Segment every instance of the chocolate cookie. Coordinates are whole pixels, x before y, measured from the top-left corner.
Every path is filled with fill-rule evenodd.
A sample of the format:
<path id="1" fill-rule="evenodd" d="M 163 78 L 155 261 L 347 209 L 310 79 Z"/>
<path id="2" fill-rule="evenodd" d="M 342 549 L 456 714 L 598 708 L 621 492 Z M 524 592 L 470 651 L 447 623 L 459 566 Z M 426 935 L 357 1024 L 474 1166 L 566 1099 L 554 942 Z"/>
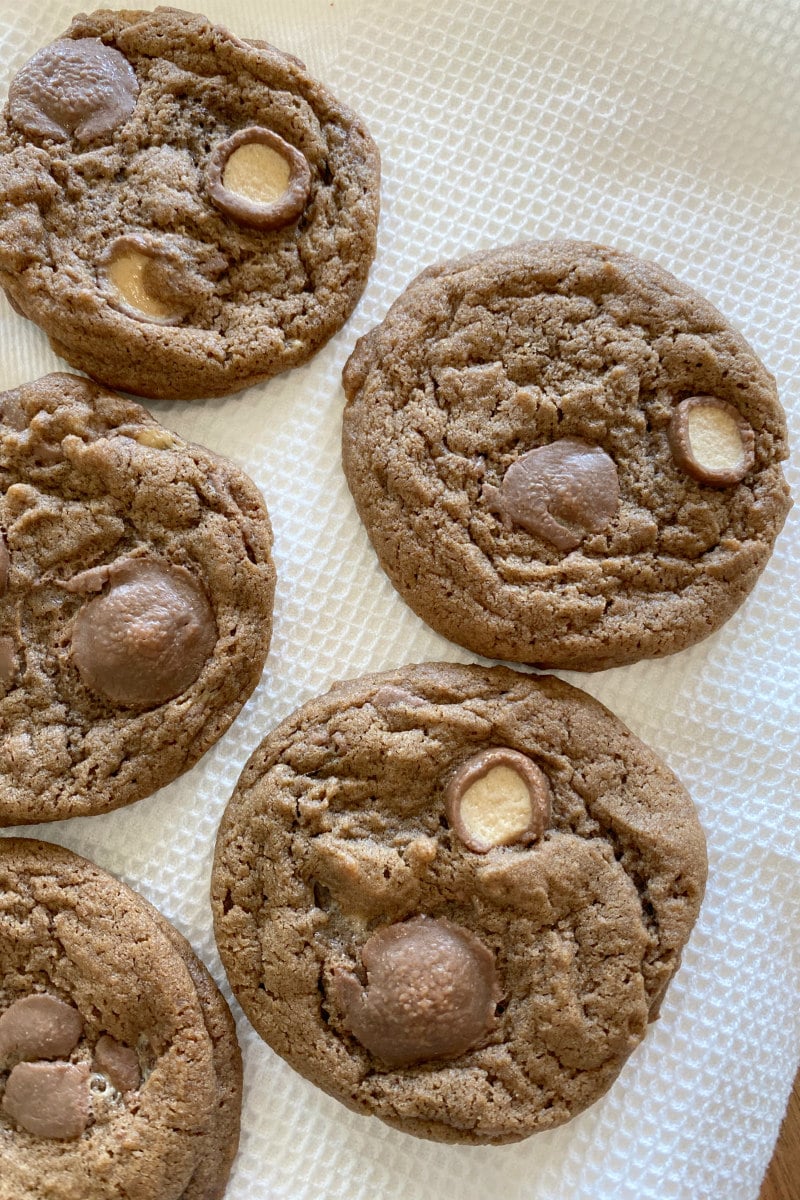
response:
<path id="1" fill-rule="evenodd" d="M 0 1200 L 65 1200 L 72 1197 L 93 1200 L 124 1196 L 134 1200 L 217 1200 L 222 1197 L 238 1143 L 242 1077 L 241 1060 L 232 1017 L 220 992 L 185 940 L 143 899 L 95 865 L 60 847 L 29 840 L 9 838 L 0 840 L 0 1123 L 4 1145 Z"/>
<path id="2" fill-rule="evenodd" d="M 187 940 L 154 908 L 136 897 L 146 906 L 185 964 L 199 999 L 207 1034 L 211 1042 L 214 1071 L 215 1093 L 210 1125 L 198 1150 L 195 1168 L 180 1200 L 218 1200 L 224 1194 L 239 1142 L 243 1079 L 242 1059 L 233 1018 L 228 1005 L 206 967 L 195 954 Z"/>
<path id="3" fill-rule="evenodd" d="M 360 119 L 310 76 L 302 63 L 263 42 L 245 42 L 201 17 L 165 7 L 154 12 L 101 12 L 76 17 L 65 36 L 37 53 L 13 79 L 0 128 L 0 281 L 15 308 L 45 329 L 57 354 L 101 382 L 146 396 L 186 399 L 231 392 L 305 362 L 344 324 L 361 294 L 375 253 L 380 171 L 378 151 Z"/>
<path id="4" fill-rule="evenodd" d="M 563 1123 L 605 1093 L 656 1014 L 699 910 L 706 877 L 705 842 L 691 799 L 666 766 L 599 703 L 558 679 L 493 668 L 428 664 L 346 682 L 300 709 L 265 739 L 244 770 L 220 827 L 211 882 L 215 932 L 232 989 L 260 1035 L 299 1071 L 345 1104 L 414 1134 L 451 1142 L 502 1143 Z"/>
<path id="5" fill-rule="evenodd" d="M 710 304 L 658 266 L 601 246 L 567 241 L 518 245 L 425 270 L 393 305 L 383 323 L 359 341 L 345 368 L 344 468 L 360 515 L 389 578 L 412 608 L 439 633 L 485 656 L 549 666 L 593 670 L 676 652 L 715 631 L 745 599 L 766 564 L 791 502 L 779 465 L 787 454 L 785 421 L 773 379 L 741 337 Z"/>
<path id="6" fill-rule="evenodd" d="M 254 484 L 232 463 L 167 431 L 138 405 L 75 376 L 53 375 L 0 396 L 0 731 L 0 824 L 30 823 L 101 812 L 141 799 L 188 769 L 226 730 L 259 680 L 269 644 L 274 583 L 270 525 L 263 499 Z"/>

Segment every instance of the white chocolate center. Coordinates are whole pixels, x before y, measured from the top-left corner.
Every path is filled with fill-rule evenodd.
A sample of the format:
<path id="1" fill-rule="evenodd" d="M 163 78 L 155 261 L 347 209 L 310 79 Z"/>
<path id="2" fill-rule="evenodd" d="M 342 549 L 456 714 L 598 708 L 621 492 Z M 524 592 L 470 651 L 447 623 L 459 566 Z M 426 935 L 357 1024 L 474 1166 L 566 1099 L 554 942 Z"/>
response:
<path id="1" fill-rule="evenodd" d="M 151 428 L 147 428 L 140 431 L 136 434 L 136 441 L 141 444 L 150 448 L 163 449 L 167 449 L 172 448 L 175 444 L 174 439 L 170 433 L 165 430 Z"/>
<path id="2" fill-rule="evenodd" d="M 227 190 L 252 202 L 264 205 L 271 205 L 281 198 L 287 190 L 290 180 L 290 165 L 285 157 L 267 145 L 256 141 L 243 144 L 231 153 L 224 168 L 222 183 Z"/>
<path id="3" fill-rule="evenodd" d="M 532 816 L 531 799 L 527 784 L 517 772 L 506 766 L 497 766 L 490 770 L 464 791 L 460 803 L 460 817 L 465 827 L 473 838 L 490 845 L 503 845 L 513 842 L 530 827 Z"/>
<path id="4" fill-rule="evenodd" d="M 108 279 L 122 301 L 145 316 L 162 320 L 176 316 L 175 309 L 165 304 L 151 293 L 147 288 L 144 281 L 144 273 L 149 255 L 130 249 L 111 260 L 108 267 Z"/>
<path id="5" fill-rule="evenodd" d="M 687 416 L 687 433 L 692 455 L 698 464 L 710 471 L 722 471 L 738 467 L 744 455 L 744 448 L 740 430 L 734 418 L 716 405 L 700 404 L 690 409 Z"/>

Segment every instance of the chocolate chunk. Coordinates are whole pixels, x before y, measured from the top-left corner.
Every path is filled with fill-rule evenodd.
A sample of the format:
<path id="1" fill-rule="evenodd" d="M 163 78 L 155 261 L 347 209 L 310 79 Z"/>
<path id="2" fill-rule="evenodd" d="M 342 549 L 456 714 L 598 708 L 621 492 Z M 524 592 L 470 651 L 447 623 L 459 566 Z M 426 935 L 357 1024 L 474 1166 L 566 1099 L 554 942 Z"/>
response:
<path id="1" fill-rule="evenodd" d="M 362 947 L 361 958 L 368 977 L 366 991 L 353 971 L 334 970 L 334 985 L 337 1001 L 345 1013 L 346 1025 L 367 1050 L 393 1068 L 434 1059 L 459 1056 L 480 1041 L 491 1027 L 499 994 L 493 955 L 472 933 L 446 920 L 422 916 L 378 930 Z"/>
<path id="2" fill-rule="evenodd" d="M 619 486 L 616 466 L 608 454 L 599 447 L 570 437 L 527 451 L 506 470 L 500 490 L 499 506 L 504 516 L 565 552 L 577 548 L 587 533 L 599 532 L 607 528 L 617 511 L 619 503 Z"/>
<path id="3" fill-rule="evenodd" d="M 445 793 L 445 806 L 448 819 L 462 842 L 471 850 L 478 853 L 487 853 L 495 846 L 533 842 L 541 837 L 549 821 L 551 804 L 549 783 L 543 772 L 525 755 L 508 748 L 493 748 L 475 755 L 460 766 L 448 783 Z"/>
<path id="4" fill-rule="evenodd" d="M 142 559 L 127 559 L 111 565 L 107 590 L 83 606 L 76 619 L 72 640 L 73 658 L 84 684 L 119 705 L 155 705 L 177 696 L 198 678 L 215 645 L 217 633 L 213 612 L 205 595 L 191 574 L 183 568 Z"/>
<path id="5" fill-rule="evenodd" d="M 291 223 L 299 217 L 307 203 L 311 184 L 310 170 L 306 157 L 272 130 L 257 126 L 241 130 L 218 145 L 210 158 L 206 171 L 206 182 L 209 197 L 220 210 L 241 224 L 265 230 L 276 229 Z"/>
<path id="6" fill-rule="evenodd" d="M 117 50 L 93 39 L 59 40 L 36 53 L 15 76 L 9 91 L 9 107 L 13 122 L 28 136 L 64 141 L 74 134 L 81 145 L 108 135 L 129 118 L 135 106 L 139 90 L 137 78 L 128 60 Z"/>
<path id="7" fill-rule="evenodd" d="M 32 994 L 16 1000 L 0 1016 L 0 1066 L 5 1062 L 40 1058 L 49 1059 L 65 1057 L 76 1047 L 83 1030 L 83 1023 L 80 1015 L 74 1007 L 49 994 Z"/>
<path id="8" fill-rule="evenodd" d="M 86 1128 L 89 1120 L 89 1067 L 85 1064 L 25 1062 L 15 1066 L 9 1076 L 2 1102 L 2 1109 L 19 1127 L 36 1136 L 57 1139 L 71 1139 L 79 1137 Z"/>
<path id="9" fill-rule="evenodd" d="M 668 431 L 670 447 L 676 464 L 694 479 L 711 486 L 720 487 L 734 486 L 751 470 L 755 462 L 753 430 L 735 407 L 712 396 L 697 395 L 683 400 L 673 411 Z"/>
<path id="10" fill-rule="evenodd" d="M 117 1041 L 109 1035 L 104 1035 L 98 1040 L 94 1054 L 94 1062 L 97 1070 L 104 1074 L 116 1089 L 122 1093 L 137 1089 L 141 1081 L 141 1072 L 138 1058 L 134 1050 Z"/>

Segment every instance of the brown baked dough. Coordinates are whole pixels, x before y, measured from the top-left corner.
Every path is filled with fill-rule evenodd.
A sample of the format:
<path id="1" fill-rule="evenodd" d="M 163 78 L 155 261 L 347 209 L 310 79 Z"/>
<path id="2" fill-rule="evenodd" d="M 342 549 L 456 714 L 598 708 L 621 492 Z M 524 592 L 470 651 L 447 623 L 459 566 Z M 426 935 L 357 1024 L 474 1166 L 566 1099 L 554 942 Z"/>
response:
<path id="1" fill-rule="evenodd" d="M 271 557 L 272 534 L 265 504 L 255 484 L 235 464 L 164 429 L 142 407 L 76 376 L 53 375 L 0 396 L 0 825 L 32 823 L 106 811 L 145 797 L 189 768 L 226 731 L 260 678 L 270 641 L 275 575 Z"/>
<path id="2" fill-rule="evenodd" d="M 184 399 L 230 393 L 305 362 L 344 324 L 361 295 L 376 248 L 380 168 L 378 152 L 361 119 L 309 75 L 302 62 L 263 42 L 247 42 L 202 17 L 168 7 L 152 11 L 103 11 L 76 17 L 63 39 L 44 49 L 14 78 L 0 128 L 0 282 L 16 309 L 46 330 L 56 353 L 100 382 L 145 396 Z M 209 168 L 218 149 L 243 130 L 257 126 L 302 158 L 308 186 L 293 204 L 261 207 L 284 216 L 259 228 L 259 205 L 222 189 Z M 112 263 L 137 243 L 144 258 L 131 259 L 132 291 L 118 292 Z M 95 55 L 98 38 L 107 49 L 111 67 L 103 77 Z M 67 66 L 61 60 L 65 43 L 73 47 Z M 244 159 L 247 180 L 259 164 Z M 144 309 L 129 301 L 130 295 L 146 298 Z M 80 47 L 88 60 L 81 76 Z M 86 120 L 93 100 L 99 114 Z"/>
<path id="3" fill-rule="evenodd" d="M 749 594 L 770 555 L 791 503 L 780 465 L 787 455 L 786 426 L 773 379 L 748 345 L 711 304 L 660 267 L 618 250 L 581 242 L 524 243 L 431 268 L 411 283 L 381 324 L 361 339 L 345 367 L 344 467 L 355 502 L 383 567 L 407 603 L 438 632 L 482 655 L 543 666 L 594 670 L 676 652 L 717 630 Z M 728 405 L 746 437 L 732 465 L 717 447 L 702 478 L 686 470 L 672 416 L 687 397 L 703 397 L 703 412 L 720 415 Z"/>
<path id="4" fill-rule="evenodd" d="M 4 1143 L 0 1200 L 70 1200 L 79 1195 L 86 1200 L 108 1200 L 123 1195 L 133 1200 L 221 1200 L 238 1143 L 242 1081 L 241 1058 L 232 1017 L 215 983 L 183 937 L 144 899 L 93 864 L 61 847 L 26 839 L 0 838 L 0 887 L 5 900 L 0 918 L 0 1017 L 17 1001 L 34 994 L 54 997 L 80 1014 L 82 1030 L 67 1063 L 89 1073 L 88 1127 L 79 1138 L 36 1137 L 19 1129 L 1 1103 L 14 1062 L 13 1054 L 0 1061 L 0 1126 Z M 97 1064 L 97 1043 L 110 1037 L 134 1053 L 139 1083 L 120 1093 Z"/>
<path id="5" fill-rule="evenodd" d="M 699 910 L 706 877 L 705 842 L 692 801 L 670 770 L 598 702 L 556 678 L 474 666 L 427 664 L 345 682 L 299 709 L 267 737 L 246 766 L 220 826 L 211 880 L 216 941 L 233 990 L 260 1035 L 298 1071 L 351 1108 L 423 1137 L 463 1143 L 506 1143 L 565 1122 L 605 1093 L 655 1017 Z M 447 787 L 465 763 L 495 746 L 523 754 L 545 778 L 553 800 L 542 837 L 473 850 L 447 818 Z"/>

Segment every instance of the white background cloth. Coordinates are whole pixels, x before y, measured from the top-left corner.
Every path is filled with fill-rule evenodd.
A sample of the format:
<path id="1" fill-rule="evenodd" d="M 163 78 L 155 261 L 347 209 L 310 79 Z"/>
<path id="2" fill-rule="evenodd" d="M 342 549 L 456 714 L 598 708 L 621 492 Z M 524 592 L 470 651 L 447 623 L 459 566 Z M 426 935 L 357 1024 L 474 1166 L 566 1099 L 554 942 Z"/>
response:
<path id="1" fill-rule="evenodd" d="M 205 0 L 204 12 L 245 36 L 264 38 L 295 54 L 365 118 L 382 152 L 384 173 L 378 255 L 365 296 L 346 328 L 306 367 L 235 397 L 191 404 L 150 403 L 164 424 L 237 459 L 261 485 L 273 517 L 279 578 L 273 646 L 262 683 L 229 733 L 190 773 L 148 800 L 112 814 L 20 830 L 64 843 L 123 877 L 173 920 L 224 983 L 213 943 L 207 894 L 214 836 L 220 816 L 248 754 L 277 721 L 338 678 L 426 659 L 469 661 L 471 656 L 429 631 L 402 602 L 382 574 L 353 507 L 340 467 L 341 368 L 357 337 L 381 319 L 392 299 L 421 268 L 435 260 L 532 236 L 568 235 L 602 241 L 656 260 L 709 297 L 745 335 L 776 376 L 797 449 L 800 445 L 800 9 L 794 0 L 292 0 Z M 673 658 L 569 679 L 596 695 L 664 756 L 694 796 L 709 840 L 710 881 L 701 917 L 661 1014 L 607 1096 L 564 1128 L 503 1148 L 442 1147 L 415 1139 L 348 1111 L 303 1080 L 266 1048 L 235 1007 L 246 1065 L 243 1137 L 227 1200 L 438 1200 L 442 1197 L 555 1200 L 753 1200 L 770 1155 L 800 1053 L 800 805 L 799 792 L 800 568 L 797 508 L 753 596 L 718 634 Z M 2 88 L 31 53 L 66 29 L 73 7 L 64 0 L 0 0 Z M 62 367 L 42 334 L 0 301 L 0 387 L 7 388 Z M 797 465 L 789 466 L 794 494 L 800 496 Z"/>

